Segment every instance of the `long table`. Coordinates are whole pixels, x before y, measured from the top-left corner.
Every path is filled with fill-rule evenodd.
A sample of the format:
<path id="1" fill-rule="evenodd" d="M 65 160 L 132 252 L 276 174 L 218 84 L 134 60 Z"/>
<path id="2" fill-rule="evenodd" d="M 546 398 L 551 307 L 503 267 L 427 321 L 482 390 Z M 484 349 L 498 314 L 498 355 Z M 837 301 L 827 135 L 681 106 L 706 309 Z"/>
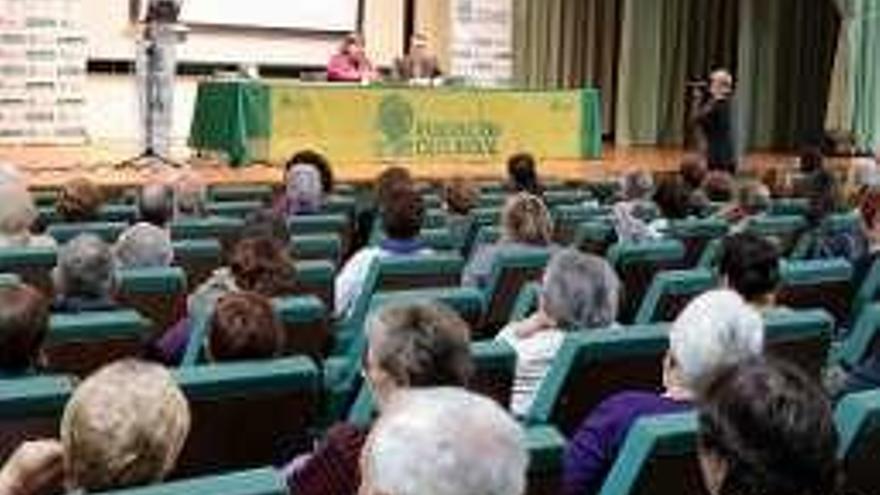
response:
<path id="1" fill-rule="evenodd" d="M 255 162 L 281 162 L 300 149 L 313 149 L 326 154 L 335 164 L 396 161 L 412 163 L 451 162 L 497 163 L 512 153 L 526 151 L 545 159 L 567 159 L 600 158 L 602 127 L 600 96 L 596 89 L 546 91 L 505 89 L 482 89 L 458 87 L 427 88 L 314 84 L 252 81 L 206 81 L 199 84 L 189 143 L 193 149 L 222 153 L 234 166 Z"/>

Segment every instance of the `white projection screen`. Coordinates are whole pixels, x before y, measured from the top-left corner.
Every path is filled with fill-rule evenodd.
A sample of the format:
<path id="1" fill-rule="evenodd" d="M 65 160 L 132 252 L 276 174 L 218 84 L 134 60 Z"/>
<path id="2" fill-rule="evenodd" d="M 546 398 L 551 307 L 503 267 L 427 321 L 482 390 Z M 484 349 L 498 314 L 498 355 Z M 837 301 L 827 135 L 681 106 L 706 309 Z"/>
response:
<path id="1" fill-rule="evenodd" d="M 358 16 L 359 0 L 183 0 L 180 20 L 185 23 L 251 28 L 288 29 L 334 32 L 348 32 L 356 30 Z"/>

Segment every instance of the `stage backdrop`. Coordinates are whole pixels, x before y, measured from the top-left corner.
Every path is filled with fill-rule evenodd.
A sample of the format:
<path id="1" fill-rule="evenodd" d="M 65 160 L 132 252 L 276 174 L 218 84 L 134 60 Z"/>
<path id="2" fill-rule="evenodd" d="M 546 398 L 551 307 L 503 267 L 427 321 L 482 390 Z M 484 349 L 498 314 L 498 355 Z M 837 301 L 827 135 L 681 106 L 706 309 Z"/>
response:
<path id="1" fill-rule="evenodd" d="M 309 148 L 324 152 L 336 163 L 368 162 L 401 160 L 411 163 L 471 161 L 476 162 L 496 162 L 515 152 L 528 151 L 542 158 L 575 159 L 601 156 L 601 106 L 598 91 L 591 89 L 555 91 L 487 90 L 468 88 L 366 88 L 347 86 L 241 83 L 203 83 L 200 88 L 190 142 L 195 149 L 223 151 L 234 164 L 267 158 L 281 163 L 296 151 Z"/>

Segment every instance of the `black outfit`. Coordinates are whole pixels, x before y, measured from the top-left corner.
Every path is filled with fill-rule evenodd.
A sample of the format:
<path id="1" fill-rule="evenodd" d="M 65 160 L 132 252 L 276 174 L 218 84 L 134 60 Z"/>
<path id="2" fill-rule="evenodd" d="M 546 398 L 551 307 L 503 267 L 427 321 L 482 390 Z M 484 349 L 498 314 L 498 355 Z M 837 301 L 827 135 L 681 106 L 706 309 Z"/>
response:
<path id="1" fill-rule="evenodd" d="M 731 103 L 729 99 L 717 100 L 713 99 L 706 103 L 701 110 L 697 119 L 697 123 L 706 140 L 707 148 L 706 153 L 709 170 L 718 170 L 735 173 L 737 168 L 734 142 Z"/>

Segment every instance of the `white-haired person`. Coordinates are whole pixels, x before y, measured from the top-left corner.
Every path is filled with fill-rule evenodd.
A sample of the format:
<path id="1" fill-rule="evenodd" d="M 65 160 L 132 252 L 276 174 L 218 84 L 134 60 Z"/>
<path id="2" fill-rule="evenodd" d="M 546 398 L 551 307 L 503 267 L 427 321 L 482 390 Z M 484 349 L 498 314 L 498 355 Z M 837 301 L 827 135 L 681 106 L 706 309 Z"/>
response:
<path id="1" fill-rule="evenodd" d="M 524 495 L 528 457 L 521 428 L 503 409 L 491 400 L 458 388 L 435 388 L 402 392 L 391 403 L 370 434 L 362 459 L 363 480 L 360 495 Z"/>
<path id="2" fill-rule="evenodd" d="M 0 209 L 0 248 L 25 247 L 53 247 L 57 244 L 51 237 L 44 235 L 36 235 L 32 233 L 32 229 L 38 217 L 38 212 L 32 196 L 23 184 L 12 181 L 0 183 Z"/>
<path id="3" fill-rule="evenodd" d="M 650 214 L 657 211 L 657 207 L 652 199 L 655 189 L 653 177 L 648 171 L 634 171 L 626 174 L 621 181 L 621 190 L 622 196 L 621 200 L 615 203 L 612 209 L 612 219 L 618 239 L 625 242 L 637 242 L 663 237 L 660 233 L 649 227 Z"/>
<path id="4" fill-rule="evenodd" d="M 11 495 L 40 495 L 65 491 L 72 493 L 92 493 L 153 484 L 162 481 L 174 468 L 190 429 L 190 413 L 188 403 L 170 373 L 159 365 L 133 360 L 124 360 L 103 367 L 79 385 L 65 407 L 60 426 L 60 440 L 49 439 L 27 442 L 21 445 L 0 471 L 0 493 Z"/>
<path id="5" fill-rule="evenodd" d="M 602 258 L 572 249 L 566 249 L 555 254 L 551 259 L 543 276 L 537 311 L 524 320 L 507 325 L 496 338 L 510 344 L 518 355 L 510 409 L 516 417 L 524 417 L 531 406 L 535 394 L 551 365 L 568 332 L 583 331 L 608 327 L 615 324 L 619 308 L 621 285 L 619 278 L 608 262 Z"/>
<path id="6" fill-rule="evenodd" d="M 52 311 L 58 313 L 76 313 L 88 311 L 97 311 L 112 310 L 118 307 L 113 298 L 116 281 L 115 271 L 116 263 L 112 248 L 95 235 L 89 234 L 81 234 L 59 248 L 57 263 L 52 273 L 55 297 L 52 306 Z"/>
<path id="7" fill-rule="evenodd" d="M 669 333 L 669 348 L 663 363 L 663 392 L 635 391 L 623 391 L 608 398 L 590 412 L 569 441 L 564 456 L 563 495 L 579 495 L 597 493 L 614 461 L 630 427 L 642 416 L 673 413 L 690 410 L 702 384 L 718 371 L 746 359 L 761 355 L 764 342 L 764 325 L 760 314 L 735 292 L 727 289 L 707 292 L 690 302 L 671 326 Z"/>
<path id="8" fill-rule="evenodd" d="M 170 266 L 173 261 L 174 251 L 169 232 L 150 223 L 140 222 L 125 230 L 119 237 L 113 247 L 118 269 L 158 268 Z"/>
<path id="9" fill-rule="evenodd" d="M 363 375 L 374 396 L 380 417 L 395 395 L 402 390 L 441 386 L 463 387 L 468 384 L 473 368 L 470 352 L 470 328 L 455 312 L 439 304 L 414 303 L 385 306 L 370 318 L 366 327 L 367 347 L 363 362 Z M 356 492 L 361 480 L 359 458 L 369 430 L 349 423 L 340 423 L 332 427 L 324 440 L 312 454 L 294 461 L 285 471 L 291 492 L 313 495 L 331 495 Z"/>

